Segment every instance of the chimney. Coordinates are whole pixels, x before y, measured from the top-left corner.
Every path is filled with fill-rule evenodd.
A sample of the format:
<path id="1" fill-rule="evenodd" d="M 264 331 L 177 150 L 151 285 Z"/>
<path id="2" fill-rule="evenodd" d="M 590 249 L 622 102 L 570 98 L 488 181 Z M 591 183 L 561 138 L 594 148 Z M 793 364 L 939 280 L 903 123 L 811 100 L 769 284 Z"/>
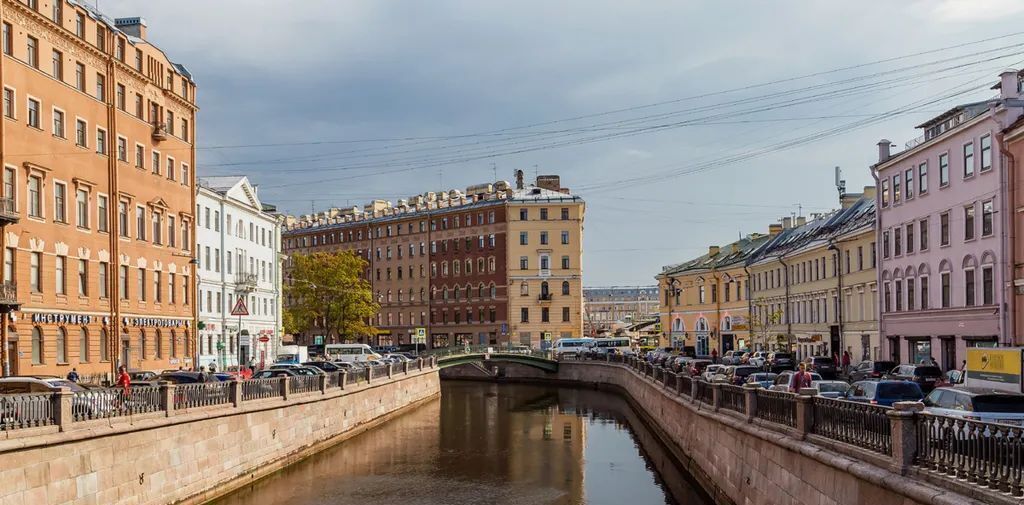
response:
<path id="1" fill-rule="evenodd" d="M 708 255 L 712 257 L 717 255 L 720 251 L 720 247 L 716 245 L 713 245 L 708 247 Z"/>
<path id="2" fill-rule="evenodd" d="M 847 209 L 851 207 L 864 195 L 850 194 L 844 194 L 840 200 L 841 208 L 843 209 Z"/>
<path id="3" fill-rule="evenodd" d="M 1020 96 L 1018 72 L 1014 70 L 1006 70 L 1000 74 L 1000 99 L 1008 99 L 1017 98 Z"/>
<path id="4" fill-rule="evenodd" d="M 891 156 L 891 151 L 892 141 L 885 139 L 883 139 L 878 142 L 878 152 L 879 158 L 878 162 L 881 163 L 887 161 Z"/>
<path id="5" fill-rule="evenodd" d="M 783 230 L 783 226 L 780 224 L 770 224 L 769 227 L 769 235 L 770 237 L 774 237 L 781 233 Z"/>
<path id="6" fill-rule="evenodd" d="M 798 216 L 796 219 L 796 225 L 797 227 L 806 225 L 806 218 L 803 216 Z"/>
<path id="7" fill-rule="evenodd" d="M 874 199 L 877 194 L 875 186 L 865 186 L 863 190 L 862 197 L 865 198 Z"/>
<path id="8" fill-rule="evenodd" d="M 129 35 L 145 40 L 146 38 L 146 23 L 143 17 L 129 17 L 125 18 L 115 18 L 115 26 L 122 31 Z"/>
<path id="9" fill-rule="evenodd" d="M 522 170 L 516 170 L 515 173 L 516 189 L 524 189 L 524 174 Z"/>
<path id="10" fill-rule="evenodd" d="M 557 192 L 561 191 L 560 178 L 558 175 L 538 175 L 536 181 L 536 186 L 545 189 Z"/>
<path id="11" fill-rule="evenodd" d="M 790 217 L 786 217 L 782 218 L 782 225 L 783 229 L 788 229 L 792 228 L 792 218 Z"/>

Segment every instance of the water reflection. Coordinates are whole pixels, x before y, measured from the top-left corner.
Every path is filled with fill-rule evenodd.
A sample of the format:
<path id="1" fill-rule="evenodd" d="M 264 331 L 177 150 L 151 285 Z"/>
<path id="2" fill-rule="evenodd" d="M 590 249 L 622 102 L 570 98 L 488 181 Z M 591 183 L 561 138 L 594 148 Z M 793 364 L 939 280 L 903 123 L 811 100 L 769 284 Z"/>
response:
<path id="1" fill-rule="evenodd" d="M 518 504 L 587 505 L 705 504 L 712 503 L 677 470 L 622 398 L 597 391 L 536 386 L 462 382 L 443 382 L 442 398 L 215 502 L 219 505 L 406 504 Z"/>

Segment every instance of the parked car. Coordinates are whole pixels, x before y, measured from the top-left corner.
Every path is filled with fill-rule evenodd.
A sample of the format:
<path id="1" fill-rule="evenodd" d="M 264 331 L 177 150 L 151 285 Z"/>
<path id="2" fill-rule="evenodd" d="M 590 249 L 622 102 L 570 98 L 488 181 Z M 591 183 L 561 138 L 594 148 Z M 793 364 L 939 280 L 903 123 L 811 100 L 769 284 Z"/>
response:
<path id="1" fill-rule="evenodd" d="M 729 375 L 730 383 L 734 385 L 741 385 L 745 383 L 748 376 L 754 374 L 762 371 L 758 367 L 747 365 L 738 365 L 731 368 Z"/>
<path id="2" fill-rule="evenodd" d="M 818 389 L 818 396 L 836 399 L 845 397 L 847 392 L 850 388 L 850 384 L 846 382 L 838 380 L 823 380 L 819 381 L 812 381 L 811 387 Z"/>
<path id="3" fill-rule="evenodd" d="M 919 401 L 923 399 L 924 395 L 919 385 L 914 382 L 899 380 L 883 380 L 879 381 L 860 381 L 852 384 L 846 395 L 847 400 L 891 407 L 893 403 L 900 401 Z"/>
<path id="4" fill-rule="evenodd" d="M 769 389 L 773 391 L 791 392 L 791 390 L 796 372 L 792 370 L 787 370 L 778 374 L 774 381 L 772 386 Z M 821 376 L 814 372 L 809 372 L 811 380 L 811 382 L 823 380 Z"/>
<path id="5" fill-rule="evenodd" d="M 938 382 L 936 383 L 936 387 L 951 386 L 955 386 L 963 383 L 966 377 L 965 371 L 953 369 L 945 372 Z"/>
<path id="6" fill-rule="evenodd" d="M 850 382 L 856 382 L 871 379 L 880 379 L 888 372 L 898 365 L 892 361 L 882 361 L 866 360 L 861 362 L 851 370 L 849 378 Z"/>
<path id="7" fill-rule="evenodd" d="M 777 374 L 765 372 L 758 372 L 747 376 L 746 384 L 758 384 L 763 388 L 768 389 L 772 386 Z"/>
<path id="8" fill-rule="evenodd" d="M 736 365 L 741 364 L 741 359 L 743 355 L 746 351 L 742 350 L 731 350 L 726 352 L 725 352 L 722 358 L 722 364 L 729 365 Z"/>
<path id="9" fill-rule="evenodd" d="M 302 376 L 307 376 L 322 375 L 326 372 L 314 367 L 301 366 L 289 369 L 297 375 Z"/>
<path id="10" fill-rule="evenodd" d="M 694 359 L 689 362 L 689 374 L 693 377 L 698 377 L 702 375 L 708 366 L 712 365 L 712 361 L 708 359 Z"/>
<path id="11" fill-rule="evenodd" d="M 885 377 L 890 380 L 901 380 L 910 381 L 918 384 L 923 392 L 927 393 L 934 389 L 942 376 L 941 370 L 938 366 L 906 364 L 907 365 L 900 365 L 892 369 Z"/>
<path id="12" fill-rule="evenodd" d="M 303 366 L 308 367 L 313 367 L 321 370 L 325 372 L 334 372 L 342 370 L 342 367 L 335 363 L 328 361 L 310 361 L 302 364 Z"/>
<path id="13" fill-rule="evenodd" d="M 722 373 L 725 365 L 714 364 L 710 364 L 705 367 L 703 373 L 701 374 L 701 378 L 706 381 L 711 382 L 713 377 Z"/>
<path id="14" fill-rule="evenodd" d="M 930 392 L 924 399 L 925 411 L 930 413 L 972 420 L 1018 425 L 1024 425 L 1024 394 L 1003 392 L 973 388 L 938 387 Z"/>
<path id="15" fill-rule="evenodd" d="M 777 373 L 788 370 L 794 370 L 794 362 L 792 354 L 784 352 L 775 352 L 768 355 L 765 367 L 768 371 Z"/>
<path id="16" fill-rule="evenodd" d="M 12 376 L 0 378 L 0 394 L 39 393 L 51 393 L 58 392 L 62 388 L 67 388 L 73 393 L 82 393 L 89 390 L 81 385 L 61 378 L 44 376 Z M 108 389 L 99 389 L 90 399 L 82 396 L 74 396 L 72 400 L 72 412 L 74 416 L 100 417 L 113 410 L 117 396 Z M 27 419 L 31 412 L 20 412 L 13 410 L 0 411 L 0 426 L 16 422 L 20 419 Z M 9 405 L 5 405 L 4 409 L 15 409 L 16 407 Z"/>
<path id="17" fill-rule="evenodd" d="M 134 371 L 132 372 L 128 372 L 129 377 L 132 382 L 139 381 L 149 381 L 154 379 L 157 375 L 154 371 Z"/>
<path id="18" fill-rule="evenodd" d="M 513 354 L 531 354 L 532 350 L 530 346 L 526 345 L 511 345 L 506 352 Z"/>
<path id="19" fill-rule="evenodd" d="M 266 369 L 260 371 L 253 375 L 252 379 L 261 379 L 281 377 L 290 377 L 299 376 L 296 372 L 290 369 Z"/>
<path id="20" fill-rule="evenodd" d="M 177 384 L 186 384 L 210 382 L 216 382 L 219 380 L 208 374 L 200 372 L 178 371 L 173 372 L 166 372 L 162 373 L 153 380 L 159 381 L 165 381 Z"/>
<path id="21" fill-rule="evenodd" d="M 807 365 L 807 370 L 817 372 L 824 378 L 830 380 L 836 379 L 838 377 L 839 371 L 833 358 L 825 356 L 818 356 L 816 357 L 807 357 L 804 361 Z"/>

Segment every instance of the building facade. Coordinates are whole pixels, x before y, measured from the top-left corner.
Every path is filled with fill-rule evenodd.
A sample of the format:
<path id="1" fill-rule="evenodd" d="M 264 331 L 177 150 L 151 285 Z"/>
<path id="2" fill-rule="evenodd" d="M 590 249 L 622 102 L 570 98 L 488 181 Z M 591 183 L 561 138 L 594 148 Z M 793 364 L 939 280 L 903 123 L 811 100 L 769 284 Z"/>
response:
<path id="1" fill-rule="evenodd" d="M 583 287 L 584 307 L 584 334 L 588 336 L 594 336 L 619 329 L 640 322 L 659 318 L 659 289 L 655 286 L 647 286 L 624 287 Z"/>
<path id="2" fill-rule="evenodd" d="M 245 176 L 200 177 L 196 211 L 198 310 L 199 314 L 198 345 L 199 365 L 206 366 L 213 364 L 221 370 L 233 365 L 250 363 L 250 358 L 260 365 L 274 362 L 281 337 L 280 246 L 280 219 L 273 207 L 260 201 L 257 188 Z M 248 314 L 240 316 L 230 314 L 241 296 Z"/>
<path id="3" fill-rule="evenodd" d="M 4 326 L 9 373 L 65 375 L 74 367 L 85 377 L 112 373 L 120 363 L 131 369 L 161 369 L 191 365 L 194 348 L 194 272 L 190 263 L 193 253 L 195 85 L 189 72 L 146 39 L 146 23 L 140 18 L 109 18 L 82 2 L 61 0 L 4 1 L 1 6 L 3 55 L 0 59 L 4 120 L 0 122 L 4 201 L 19 221 L 3 230 L 4 282 L 11 288 L 20 307 Z"/>
<path id="4" fill-rule="evenodd" d="M 287 255 L 350 250 L 366 260 L 366 275 L 381 309 L 372 324 L 379 330 L 377 335 L 346 336 L 373 345 L 408 345 L 420 330 L 426 335 L 428 348 L 469 345 L 522 343 L 519 332 L 532 332 L 531 346 L 541 346 L 542 329 L 559 336 L 575 324 L 574 337 L 582 333 L 581 271 L 582 199 L 535 186 L 518 188 L 501 181 L 437 193 L 431 192 L 399 200 L 395 206 L 379 199 L 361 208 L 335 209 L 313 215 L 286 218 L 283 245 Z M 540 219 L 541 213 L 561 217 L 563 207 L 574 209 L 564 224 L 552 217 L 545 229 L 555 241 L 531 252 L 510 243 L 509 235 L 518 240 L 521 232 L 531 234 L 531 221 L 520 222 L 520 208 Z M 515 266 L 515 293 L 522 293 L 522 284 L 537 297 L 548 282 L 548 293 L 554 294 L 551 282 L 571 281 L 569 293 L 558 306 L 576 304 L 567 325 L 550 313 L 551 300 L 525 300 L 508 292 Z M 319 335 L 315 328 L 295 337 L 300 346 L 338 341 L 339 335 Z M 513 309 L 518 317 L 524 307 L 537 317 L 530 326 L 518 329 L 519 320 L 509 320 Z M 551 260 L 569 255 L 569 269 L 552 268 Z M 508 259 L 528 255 L 537 259 L 513 265 Z M 542 308 L 549 308 L 549 322 L 541 321 Z M 570 232 L 568 244 L 561 244 L 563 229 Z M 548 268 L 543 270 L 539 257 L 546 256 Z M 545 202 L 531 192 L 540 188 Z M 534 240 L 542 240 L 538 228 Z"/>
<path id="5" fill-rule="evenodd" d="M 1011 314 L 1012 332 L 1007 342 L 1016 345 L 1024 345 L 1024 260 L 1024 216 L 1016 209 L 1024 209 L 1024 192 L 1017 187 L 1024 178 L 1022 171 L 1022 163 L 1024 163 L 1024 118 L 1020 118 L 1005 130 L 1002 140 L 997 135 L 997 141 L 1001 140 L 1004 146 L 1002 162 L 1006 168 L 1008 193 L 1007 198 L 1015 211 L 1004 217 L 1007 232 L 1004 239 L 1010 244 L 1006 251 L 1011 255 L 1006 261 L 1009 269 L 1007 292 L 1011 301 L 1007 306 Z"/>
<path id="6" fill-rule="evenodd" d="M 662 295 L 661 322 L 668 344 L 699 356 L 709 356 L 713 350 L 720 355 L 730 350 L 750 348 L 749 277 L 745 268 L 746 259 L 771 238 L 761 234 L 752 234 L 723 247 L 711 246 L 707 254 L 681 264 L 665 267 L 657 277 Z"/>
<path id="7" fill-rule="evenodd" d="M 881 323 L 883 355 L 898 362 L 915 362 L 935 358 L 944 369 L 959 368 L 968 348 L 1012 343 L 1012 323 L 1004 301 L 1012 301 L 1007 294 L 1013 273 L 1005 266 L 1008 259 L 1005 220 L 1010 216 L 1005 178 L 1009 176 L 999 140 L 1002 131 L 1021 116 L 1021 108 L 1010 102 L 1019 98 L 1020 78 L 1015 71 L 1001 74 L 999 98 L 959 106 L 920 125 L 925 135 L 909 142 L 903 152 L 891 153 L 889 140 L 879 142 L 879 160 L 871 172 L 879 180 L 878 213 L 881 301 Z"/>

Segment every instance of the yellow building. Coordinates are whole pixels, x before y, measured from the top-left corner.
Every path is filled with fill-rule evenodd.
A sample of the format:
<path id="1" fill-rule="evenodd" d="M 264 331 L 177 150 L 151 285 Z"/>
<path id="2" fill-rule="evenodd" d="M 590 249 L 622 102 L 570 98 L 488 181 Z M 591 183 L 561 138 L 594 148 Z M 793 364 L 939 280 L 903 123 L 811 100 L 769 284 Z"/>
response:
<path id="1" fill-rule="evenodd" d="M 508 225 L 509 333 L 510 341 L 532 346 L 536 348 L 548 346 L 558 338 L 583 337 L 582 252 L 583 228 L 585 204 L 581 198 L 570 194 L 568 189 L 561 187 L 559 176 L 538 176 L 535 186 L 524 185 L 519 171 L 515 189 L 509 198 L 507 219 Z"/>
<path id="2" fill-rule="evenodd" d="M 768 235 L 753 234 L 723 247 L 711 246 L 707 254 L 681 264 L 665 267 L 657 277 L 661 294 L 661 322 L 667 344 L 701 356 L 710 355 L 713 349 L 720 355 L 730 350 L 748 348 L 750 340 L 748 291 L 748 277 L 744 267 L 747 258 L 770 239 Z"/>
<path id="3" fill-rule="evenodd" d="M 877 315 L 874 310 L 877 288 L 875 277 L 874 232 L 874 188 L 868 187 L 863 194 L 844 196 L 841 209 L 822 215 L 813 216 L 812 220 L 784 218 L 779 233 L 749 261 L 748 268 L 752 278 L 752 306 L 755 349 L 792 351 L 799 357 L 841 355 L 844 350 L 850 352 L 853 362 L 876 357 L 878 346 Z"/>

